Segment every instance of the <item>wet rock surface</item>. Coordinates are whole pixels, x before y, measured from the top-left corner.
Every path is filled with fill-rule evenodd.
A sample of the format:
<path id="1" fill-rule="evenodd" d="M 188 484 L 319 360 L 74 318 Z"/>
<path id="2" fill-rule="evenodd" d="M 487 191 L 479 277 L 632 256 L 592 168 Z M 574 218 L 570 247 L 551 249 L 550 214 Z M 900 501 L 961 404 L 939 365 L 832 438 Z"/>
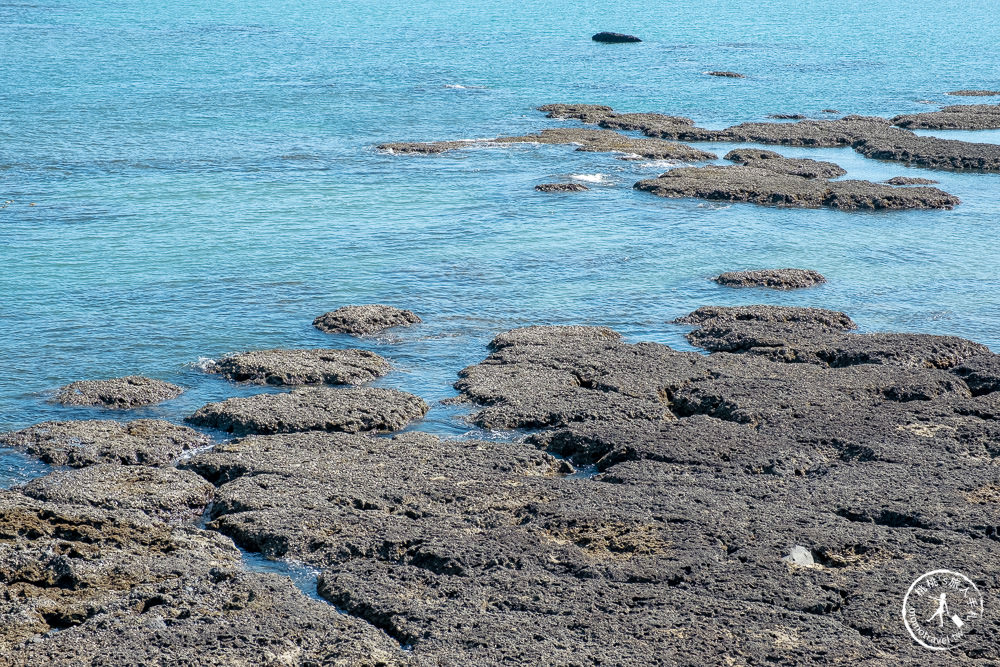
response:
<path id="1" fill-rule="evenodd" d="M 406 659 L 398 644 L 367 623 L 338 613 L 331 605 L 305 598 L 285 577 L 245 572 L 232 542 L 219 534 L 152 520 L 144 516 L 40 501 L 12 491 L 0 491 L 0 665 L 135 665 L 158 664 L 222 665 L 245 664 L 277 665 L 339 662 L 363 665 L 403 664 Z"/>
<path id="2" fill-rule="evenodd" d="M 784 290 L 808 288 L 826 282 L 825 277 L 813 270 L 789 268 L 781 269 L 768 269 L 727 272 L 721 274 L 713 278 L 714 282 L 727 287 L 762 287 L 771 289 Z"/>
<path id="3" fill-rule="evenodd" d="M 184 389 L 176 385 L 161 381 L 140 376 L 129 376 L 104 380 L 88 380 L 75 382 L 60 388 L 54 400 L 64 405 L 93 406 L 115 409 L 128 409 L 157 404 L 176 397 L 183 393 Z"/>
<path id="4" fill-rule="evenodd" d="M 160 465 L 168 463 L 188 451 L 209 445 L 209 437 L 190 428 L 163 421 L 143 419 L 124 423 L 106 420 L 44 422 L 22 430 L 0 434 L 0 445 L 20 449 L 48 464 L 60 466 L 81 467 L 102 463 L 115 463 L 129 465 Z"/>
<path id="5" fill-rule="evenodd" d="M 408 142 L 382 144 L 378 148 L 399 153 L 415 152 L 422 153 L 436 153 L 475 146 L 499 146 L 524 143 L 561 145 L 566 144 L 578 145 L 577 151 L 588 152 L 614 152 L 646 159 L 664 159 L 693 162 L 716 159 L 714 154 L 677 143 L 660 139 L 636 138 L 612 131 L 575 128 L 549 128 L 536 134 L 508 137 L 500 137 L 486 141 L 432 142 L 428 144 L 416 144 Z"/>
<path id="6" fill-rule="evenodd" d="M 313 325 L 320 330 L 326 333 L 344 333 L 358 336 L 376 334 L 390 328 L 405 326 L 420 323 L 420 318 L 411 311 L 380 304 L 345 306 L 319 316 L 314 320 Z"/>
<path id="7" fill-rule="evenodd" d="M 535 185 L 534 189 L 541 192 L 550 193 L 580 192 L 590 190 L 586 186 L 576 183 L 547 183 L 543 184 Z"/>
<path id="8" fill-rule="evenodd" d="M 661 174 L 658 178 L 638 181 L 633 188 L 667 198 L 698 198 L 715 201 L 750 203 L 766 206 L 802 208 L 829 208 L 852 210 L 950 209 L 959 204 L 959 199 L 937 188 L 921 187 L 899 189 L 886 185 L 857 180 L 829 181 L 824 178 L 824 174 L 843 172 L 835 165 L 807 160 L 791 160 L 783 158 L 756 159 L 737 166 L 680 167 Z"/>
<path id="9" fill-rule="evenodd" d="M 313 349 L 297 350 L 276 349 L 244 352 L 227 356 L 209 365 L 206 370 L 223 376 L 232 381 L 268 385 L 360 384 L 371 381 L 388 373 L 391 367 L 384 358 L 370 351 L 351 349 Z"/>
<path id="10" fill-rule="evenodd" d="M 593 35 L 591 40 L 604 43 L 632 43 L 641 42 L 642 40 L 636 36 L 622 33 L 612 32 L 600 32 Z"/>
<path id="11" fill-rule="evenodd" d="M 949 129 L 972 130 L 995 129 L 1000 128 L 1000 105 L 953 105 L 943 107 L 940 111 L 896 116 L 891 120 L 894 124 L 900 127 L 912 129 Z"/>
<path id="12" fill-rule="evenodd" d="M 429 410 L 425 402 L 416 396 L 393 389 L 368 388 L 335 389 L 321 388 L 300 388 L 287 393 L 265 394 L 232 399 L 205 405 L 187 419 L 191 424 L 218 429 L 235 435 L 281 433 L 312 431 L 341 431 L 345 432 L 390 431 L 401 429 L 412 421 L 420 418 Z"/>

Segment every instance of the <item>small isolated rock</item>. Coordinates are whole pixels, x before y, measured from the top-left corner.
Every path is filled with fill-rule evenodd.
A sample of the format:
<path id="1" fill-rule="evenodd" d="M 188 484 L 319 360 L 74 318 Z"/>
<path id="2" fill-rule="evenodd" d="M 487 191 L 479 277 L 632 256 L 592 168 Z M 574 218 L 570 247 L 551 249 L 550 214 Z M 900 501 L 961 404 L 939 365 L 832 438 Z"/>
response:
<path id="1" fill-rule="evenodd" d="M 1000 96 L 1000 91 L 994 90 L 961 89 L 963 90 L 952 91 L 947 93 L 948 95 L 955 96 L 980 97 L 989 96 Z"/>
<path id="2" fill-rule="evenodd" d="M 886 184 L 899 186 L 904 185 L 926 185 L 937 184 L 938 181 L 931 179 L 915 177 L 894 177 L 885 181 Z"/>
<path id="3" fill-rule="evenodd" d="M 797 545 L 791 549 L 789 554 L 783 557 L 782 560 L 788 563 L 804 567 L 811 567 L 815 566 L 814 558 L 810 549 Z"/>
<path id="4" fill-rule="evenodd" d="M 345 306 L 324 314 L 316 318 L 313 323 L 315 327 L 327 333 L 345 333 L 353 335 L 368 335 L 375 334 L 390 328 L 420 323 L 421 319 L 411 311 L 380 304 L 369 304 L 371 305 Z"/>
<path id="5" fill-rule="evenodd" d="M 641 39 L 633 35 L 614 32 L 600 32 L 592 36 L 592 40 L 595 41 L 605 43 L 628 43 L 641 42 Z"/>
<path id="6" fill-rule="evenodd" d="M 806 288 L 826 282 L 825 278 L 816 271 L 792 268 L 729 272 L 723 273 L 713 279 L 716 283 L 728 287 L 762 287 L 781 290 L 786 290 Z"/>
<path id="7" fill-rule="evenodd" d="M 177 397 L 185 390 L 181 387 L 165 382 L 140 376 L 128 376 L 104 380 L 91 380 L 74 382 L 61 388 L 56 396 L 55 401 L 64 405 L 87 406 L 97 406 L 114 409 L 127 409 L 156 404 Z"/>
<path id="8" fill-rule="evenodd" d="M 371 388 L 334 389 L 324 388 L 304 388 L 281 394 L 262 394 L 207 404 L 187 419 L 190 423 L 219 429 L 237 435 L 286 433 L 314 431 L 346 432 L 351 433 L 399 430 L 411 421 L 421 418 L 428 410 L 427 404 L 417 396 L 393 389 Z"/>
<path id="9" fill-rule="evenodd" d="M 834 114 L 838 114 L 841 112 L 840 111 L 836 109 L 829 108 L 827 109 L 823 109 L 822 112 L 825 113 Z"/>
<path id="10" fill-rule="evenodd" d="M 160 465 L 168 463 L 186 451 L 208 445 L 211 441 L 208 437 L 190 428 L 159 420 L 137 420 L 126 423 L 107 420 L 44 422 L 19 431 L 0 434 L 0 445 L 22 449 L 46 463 L 76 467 L 82 467 L 102 463 L 116 463 L 126 465 Z"/>
<path id="11" fill-rule="evenodd" d="M 361 384 L 385 375 L 391 369 L 388 361 L 373 352 L 354 349 L 321 349 L 287 350 L 277 349 L 245 352 L 224 357 L 207 368 L 208 372 L 220 374 L 232 381 L 271 385 Z"/>
<path id="12" fill-rule="evenodd" d="M 137 511 L 159 520 L 189 520 L 199 517 L 214 494 L 214 487 L 202 477 L 192 472 L 171 467 L 124 466 L 112 464 L 100 464 L 81 469 L 54 473 L 32 481 L 23 488 L 23 494 L 38 500 L 60 504 L 81 505 L 112 511 Z"/>
<path id="13" fill-rule="evenodd" d="M 774 114 L 770 114 L 766 117 L 773 119 L 790 120 L 802 120 L 808 118 L 805 115 L 796 113 L 791 114 L 787 113 L 776 113 Z"/>
<path id="14" fill-rule="evenodd" d="M 547 183 L 536 185 L 534 189 L 541 192 L 550 193 L 574 192 L 586 191 L 590 189 L 581 184 L 575 183 Z"/>
<path id="15" fill-rule="evenodd" d="M 712 76 L 718 77 L 733 78 L 746 78 L 745 75 L 736 72 L 728 71 L 709 71 L 705 74 Z"/>

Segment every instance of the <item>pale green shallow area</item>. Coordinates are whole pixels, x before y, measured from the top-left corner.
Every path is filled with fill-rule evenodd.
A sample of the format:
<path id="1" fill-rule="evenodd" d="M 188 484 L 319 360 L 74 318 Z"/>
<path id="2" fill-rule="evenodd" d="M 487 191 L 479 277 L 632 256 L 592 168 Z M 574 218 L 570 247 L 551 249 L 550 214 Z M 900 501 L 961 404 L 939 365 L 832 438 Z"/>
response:
<path id="1" fill-rule="evenodd" d="M 864 329 L 958 334 L 1000 349 L 1000 246 L 997 229 L 1000 174 L 933 172 L 866 160 L 849 149 L 780 149 L 784 154 L 836 161 L 856 177 L 878 180 L 898 175 L 933 177 L 964 202 L 953 211 L 868 213 L 786 210 L 657 198 L 631 190 L 632 183 L 667 167 L 549 146 L 477 149 L 430 157 L 392 156 L 373 150 L 380 141 L 487 137 L 559 126 L 532 109 L 550 101 L 604 103 L 622 110 L 684 114 L 711 128 L 790 111 L 823 118 L 822 109 L 889 116 L 969 101 L 943 94 L 958 88 L 999 88 L 1000 75 L 993 57 L 1000 30 L 992 3 L 755 2 L 578 3 L 246 2 L 226 6 L 201 0 L 166 4 L 54 1 L 0 4 L 0 200 L 12 200 L 0 215 L 0 431 L 54 418 L 88 418 L 108 413 L 53 406 L 48 392 L 72 380 L 141 373 L 190 387 L 182 398 L 129 416 L 159 416 L 178 421 L 208 400 L 257 391 L 202 374 L 197 360 L 247 348 L 361 345 L 391 358 L 397 370 L 379 383 L 413 391 L 434 405 L 421 429 L 456 436 L 469 431 L 457 408 L 440 406 L 460 368 L 482 358 L 489 338 L 510 327 L 540 323 L 603 323 L 637 339 L 684 347 L 683 329 L 667 322 L 701 305 L 765 302 L 846 310 Z M 383 302 L 415 310 L 426 324 L 365 340 L 325 335 L 311 328 L 312 318 L 341 304 Z M 817 269 L 831 280 L 826 286 L 795 293 L 726 290 L 708 279 L 723 270 L 782 266 Z M 17 455 L 0 455 L 0 484 L 14 483 L 42 470 Z M 535 193 L 535 183 L 588 176 L 591 192 L 557 196 Z M 619 30 L 643 36 L 642 44 L 600 45 L 588 38 L 598 30 Z M 937 134 L 1000 144 L 1000 132 Z M 737 70 L 749 76 L 741 81 L 705 76 L 707 70 Z M 731 145 L 703 146 L 723 156 Z"/>

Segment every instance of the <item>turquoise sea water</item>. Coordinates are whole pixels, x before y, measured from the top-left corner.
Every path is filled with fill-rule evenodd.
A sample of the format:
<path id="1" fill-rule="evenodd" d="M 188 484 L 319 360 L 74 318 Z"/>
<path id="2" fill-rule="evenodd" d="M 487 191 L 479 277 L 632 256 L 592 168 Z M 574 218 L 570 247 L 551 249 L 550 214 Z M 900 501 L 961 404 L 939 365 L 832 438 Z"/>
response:
<path id="1" fill-rule="evenodd" d="M 866 331 L 890 330 L 958 334 L 1000 349 L 999 174 L 931 172 L 864 159 L 849 149 L 779 149 L 785 154 L 837 161 L 854 177 L 928 176 L 964 201 L 954 211 L 869 213 L 787 210 L 662 199 L 631 190 L 632 183 L 667 167 L 553 146 L 477 149 L 429 157 L 384 155 L 372 147 L 382 141 L 488 137 L 558 126 L 533 109 L 547 102 L 603 103 L 621 110 L 683 114 L 710 128 L 792 111 L 822 117 L 821 109 L 880 115 L 931 110 L 939 104 L 992 101 L 945 96 L 956 88 L 1000 88 L 995 50 L 1000 34 L 994 2 L 677 1 L 660 3 L 315 1 L 222 3 L 194 0 L 156 5 L 111 0 L 0 3 L 0 206 L 0 282 L 0 431 L 51 419 L 107 417 L 106 411 L 62 408 L 47 402 L 53 389 L 73 380 L 139 373 L 183 384 L 190 391 L 175 401 L 117 418 L 156 416 L 178 421 L 208 400 L 257 392 L 201 373 L 197 363 L 232 351 L 271 347 L 362 346 L 391 358 L 397 370 L 379 383 L 416 392 L 435 406 L 419 428 L 455 437 L 471 430 L 457 408 L 442 406 L 459 369 L 484 357 L 486 342 L 499 331 L 534 323 L 604 323 L 638 339 L 686 347 L 682 329 L 666 322 L 701 305 L 768 302 L 846 310 Z M 381 302 L 414 309 L 426 324 L 363 340 L 322 334 L 311 327 L 313 317 L 343 304 Z M 826 286 L 794 293 L 726 290 L 708 279 L 723 270 L 781 266 L 816 268 L 831 280 Z M 0 451 L 0 486 L 16 483 L 44 470 L 14 453 Z M 534 184 L 575 177 L 588 179 L 591 192 L 554 196 L 533 192 Z M 589 40 L 600 29 L 639 34 L 642 44 L 602 45 Z M 939 134 L 1000 144 L 1000 131 Z M 744 71 L 746 80 L 719 79 L 702 74 L 717 69 Z M 722 156 L 732 145 L 705 146 Z"/>

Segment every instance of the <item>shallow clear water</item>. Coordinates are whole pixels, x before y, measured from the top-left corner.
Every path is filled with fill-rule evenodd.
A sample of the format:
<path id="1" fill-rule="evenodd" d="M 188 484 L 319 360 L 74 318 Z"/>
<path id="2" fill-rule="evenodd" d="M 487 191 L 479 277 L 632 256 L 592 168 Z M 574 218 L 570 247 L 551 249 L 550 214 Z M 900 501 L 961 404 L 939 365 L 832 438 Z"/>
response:
<path id="1" fill-rule="evenodd" d="M 1000 175 L 935 172 L 870 161 L 847 149 L 781 149 L 782 153 L 837 161 L 854 177 L 929 176 L 964 201 L 954 211 L 867 213 L 780 210 L 661 199 L 631 190 L 631 184 L 666 167 L 553 146 L 483 148 L 430 157 L 381 155 L 372 148 L 380 141 L 486 137 L 556 126 L 533 108 L 546 102 L 586 102 L 687 115 L 706 127 L 720 127 L 777 112 L 898 114 L 975 101 L 945 96 L 949 89 L 998 87 L 993 50 L 1000 32 L 992 2 L 962 2 L 958 11 L 930 1 L 909 2 L 902 12 L 877 3 L 763 0 L 750 11 L 726 1 L 646 3 L 495 2 L 491 3 L 252 1 L 226 6 L 201 0 L 170 4 L 50 1 L 0 4 L 0 203 L 0 285 L 0 431 L 48 419 L 108 416 L 102 411 L 61 408 L 47 402 L 52 389 L 73 380 L 141 373 L 190 387 L 180 399 L 133 414 L 179 420 L 207 401 L 257 391 L 202 374 L 196 362 L 237 350 L 284 346 L 363 346 L 391 358 L 397 370 L 379 383 L 413 391 L 435 405 L 420 428 L 455 437 L 469 431 L 457 408 L 441 406 L 459 369 L 484 357 L 484 345 L 497 331 L 532 323 L 604 323 L 636 338 L 685 347 L 683 329 L 666 322 L 701 305 L 760 302 L 829 307 L 846 311 L 865 329 L 961 334 L 1000 349 L 1000 251 L 996 228 Z M 324 335 L 311 327 L 312 318 L 342 304 L 381 302 L 414 309 L 426 324 L 366 340 Z M 831 280 L 826 286 L 791 294 L 721 289 L 708 279 L 722 270 L 792 265 L 819 270 Z M 589 192 L 556 197 L 531 190 L 542 181 L 600 174 Z M 42 468 L 6 451 L 0 457 L 0 484 L 36 476 Z M 633 32 L 647 40 L 639 45 L 601 45 L 588 38 L 600 29 Z M 1000 132 L 933 134 L 1000 143 Z M 745 72 L 742 81 L 704 76 L 715 68 Z M 720 155 L 733 146 L 705 146 Z"/>

